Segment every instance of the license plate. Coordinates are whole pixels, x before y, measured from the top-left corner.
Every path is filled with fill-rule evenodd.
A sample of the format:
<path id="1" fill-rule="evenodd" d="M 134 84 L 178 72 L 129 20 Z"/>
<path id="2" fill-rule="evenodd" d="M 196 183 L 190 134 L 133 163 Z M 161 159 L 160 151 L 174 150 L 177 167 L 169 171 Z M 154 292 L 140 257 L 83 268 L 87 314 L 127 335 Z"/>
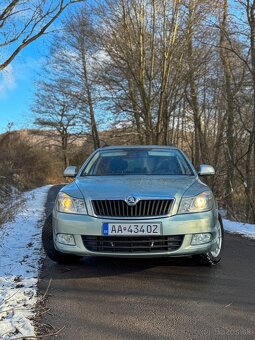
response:
<path id="1" fill-rule="evenodd" d="M 103 226 L 103 235 L 116 235 L 129 236 L 134 235 L 132 236 L 141 235 L 161 235 L 161 224 L 159 223 L 148 224 L 142 223 L 133 224 L 127 223 L 129 224 L 117 223 L 104 223 Z"/>

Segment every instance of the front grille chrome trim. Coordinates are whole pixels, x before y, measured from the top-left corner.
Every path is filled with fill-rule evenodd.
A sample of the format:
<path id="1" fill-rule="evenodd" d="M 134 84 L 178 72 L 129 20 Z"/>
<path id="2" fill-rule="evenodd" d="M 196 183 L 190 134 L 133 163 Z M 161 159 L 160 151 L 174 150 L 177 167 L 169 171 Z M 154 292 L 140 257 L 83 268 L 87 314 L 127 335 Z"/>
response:
<path id="1" fill-rule="evenodd" d="M 171 211 L 174 204 L 174 199 L 168 198 L 158 198 L 156 199 L 139 199 L 136 205 L 131 206 L 126 203 L 125 200 L 119 199 L 93 200 L 91 200 L 91 204 L 95 215 L 96 216 L 104 218 L 129 218 L 133 219 L 140 218 L 151 218 L 164 217 L 169 216 Z"/>

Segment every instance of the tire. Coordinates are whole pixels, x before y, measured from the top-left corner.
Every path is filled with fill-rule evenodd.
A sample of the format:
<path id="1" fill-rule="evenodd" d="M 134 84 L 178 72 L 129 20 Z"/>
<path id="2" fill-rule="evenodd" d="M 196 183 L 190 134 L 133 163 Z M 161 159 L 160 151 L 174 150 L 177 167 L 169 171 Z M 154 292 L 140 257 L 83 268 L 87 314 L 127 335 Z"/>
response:
<path id="1" fill-rule="evenodd" d="M 219 218 L 219 224 L 220 226 L 218 232 L 218 236 L 221 237 L 221 241 L 219 245 L 219 249 L 217 249 L 214 251 L 210 251 L 210 252 L 198 255 L 194 255 L 193 257 L 196 262 L 201 265 L 207 266 L 211 266 L 215 265 L 219 263 L 221 259 L 221 256 L 224 244 L 224 229 L 222 219 L 220 215 L 219 214 L 218 220 Z M 220 236 L 219 234 L 220 231 Z"/>
<path id="2" fill-rule="evenodd" d="M 75 263 L 79 261 L 79 260 L 83 257 L 74 255 L 66 254 L 62 253 L 56 250 L 54 246 L 53 235 L 52 218 L 52 214 L 50 214 L 47 218 L 44 224 L 42 231 L 42 243 L 45 251 L 48 257 L 55 262 L 65 264 Z"/>

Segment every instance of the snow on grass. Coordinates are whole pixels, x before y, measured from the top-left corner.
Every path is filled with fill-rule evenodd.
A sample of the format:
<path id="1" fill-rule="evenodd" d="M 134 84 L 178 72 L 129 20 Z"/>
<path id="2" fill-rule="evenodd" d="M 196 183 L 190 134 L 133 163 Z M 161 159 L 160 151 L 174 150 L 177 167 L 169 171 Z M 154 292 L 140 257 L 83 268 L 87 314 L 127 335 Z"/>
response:
<path id="1" fill-rule="evenodd" d="M 234 233 L 240 234 L 246 237 L 252 238 L 255 239 L 255 224 L 250 224 L 238 222 L 231 221 L 226 219 L 223 219 L 224 229 L 229 232 Z"/>
<path id="2" fill-rule="evenodd" d="M 41 256 L 41 224 L 44 217 L 44 206 L 50 186 L 45 186 L 26 193 L 23 195 L 20 206 L 15 214 L 14 220 L 0 227 L 0 339 L 6 340 L 35 335 L 34 329 L 32 321 L 35 315 L 34 307 L 37 301 L 37 285 L 39 270 L 39 263 Z"/>

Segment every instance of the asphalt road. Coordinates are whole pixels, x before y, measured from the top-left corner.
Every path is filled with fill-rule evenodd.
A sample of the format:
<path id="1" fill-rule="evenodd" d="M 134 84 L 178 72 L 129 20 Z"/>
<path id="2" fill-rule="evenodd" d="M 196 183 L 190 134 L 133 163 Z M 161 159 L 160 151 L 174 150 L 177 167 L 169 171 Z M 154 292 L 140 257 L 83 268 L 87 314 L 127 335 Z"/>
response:
<path id="1" fill-rule="evenodd" d="M 45 324 L 49 323 L 57 329 L 66 326 L 59 334 L 58 339 L 78 340 L 83 339 L 223 339 L 255 339 L 255 242 L 236 236 L 226 234 L 225 243 L 224 258 L 220 264 L 211 268 L 198 266 L 190 259 L 173 259 L 139 260 L 96 258 L 86 258 L 80 264 L 68 266 L 58 265 L 47 259 L 43 262 L 43 268 L 39 290 L 43 293 L 52 277 L 47 304 L 49 314 L 45 313 L 41 322 Z M 50 212 L 59 187 L 53 187 L 49 193 L 46 211 Z"/>

